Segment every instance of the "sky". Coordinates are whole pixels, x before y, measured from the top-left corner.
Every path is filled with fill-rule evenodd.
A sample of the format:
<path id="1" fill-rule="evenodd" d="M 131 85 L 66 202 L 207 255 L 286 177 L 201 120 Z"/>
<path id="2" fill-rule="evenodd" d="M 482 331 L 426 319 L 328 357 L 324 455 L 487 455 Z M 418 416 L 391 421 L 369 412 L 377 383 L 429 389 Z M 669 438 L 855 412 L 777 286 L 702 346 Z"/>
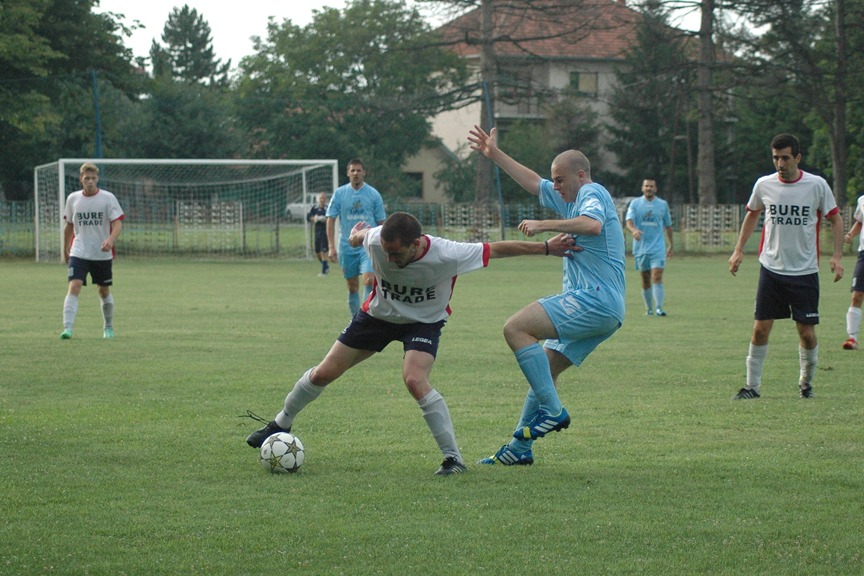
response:
<path id="1" fill-rule="evenodd" d="M 295 24 L 303 26 L 312 22 L 313 11 L 328 7 L 342 9 L 346 4 L 345 0 L 244 0 L 240 2 L 193 0 L 101 0 L 96 12 L 111 12 L 125 15 L 121 22 L 130 27 L 136 19 L 147 28 L 136 30 L 132 37 L 125 39 L 124 44 L 132 50 L 135 56 L 149 57 L 150 46 L 154 39 L 161 44 L 161 35 L 169 15 L 174 8 L 181 8 L 184 4 L 196 10 L 210 26 L 214 53 L 223 63 L 230 59 L 232 67 L 236 67 L 242 57 L 253 54 L 251 36 L 266 37 L 266 28 L 269 16 L 274 16 L 277 23 L 289 19 Z"/>
<path id="2" fill-rule="evenodd" d="M 131 27 L 137 19 L 145 28 L 137 30 L 123 43 L 130 48 L 135 56 L 148 57 L 153 39 L 161 43 L 161 35 L 169 15 L 175 7 L 180 8 L 185 4 L 196 10 L 210 26 L 213 46 L 217 58 L 224 63 L 230 58 L 232 68 L 236 68 L 241 58 L 253 54 L 251 36 L 265 36 L 268 17 L 273 16 L 277 23 L 289 19 L 296 25 L 305 26 L 312 21 L 313 11 L 329 7 L 341 10 L 347 5 L 347 0 L 245 0 L 238 2 L 195 0 L 100 0 L 97 12 L 111 12 L 124 15 L 122 22 Z M 698 13 L 695 13 L 695 24 L 698 30 Z M 693 20 L 694 14 L 690 14 L 685 20 Z"/>

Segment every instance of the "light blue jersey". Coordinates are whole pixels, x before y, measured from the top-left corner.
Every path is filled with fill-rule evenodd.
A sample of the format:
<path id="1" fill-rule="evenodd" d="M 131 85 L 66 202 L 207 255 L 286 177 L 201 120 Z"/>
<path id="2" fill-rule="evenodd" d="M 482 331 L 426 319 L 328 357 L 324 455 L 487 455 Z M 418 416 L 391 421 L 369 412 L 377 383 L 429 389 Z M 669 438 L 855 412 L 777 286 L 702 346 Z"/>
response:
<path id="1" fill-rule="evenodd" d="M 339 219 L 340 229 L 339 254 L 366 254 L 362 246 L 351 247 L 348 241 L 352 229 L 358 222 L 363 221 L 373 227 L 384 221 L 386 217 L 383 200 L 379 192 L 373 187 L 366 183 L 357 191 L 348 183 L 336 189 L 333 194 L 325 216 Z"/>
<path id="2" fill-rule="evenodd" d="M 671 219 L 669 207 L 666 201 L 656 197 L 650 202 L 643 196 L 632 201 L 627 210 L 625 220 L 631 220 L 636 228 L 642 232 L 642 239 L 633 241 L 633 255 L 637 257 L 645 255 L 665 261 L 666 252 L 665 233 L 666 228 L 671 227 Z"/>
<path id="3" fill-rule="evenodd" d="M 603 231 L 597 236 L 575 235 L 576 243 L 583 250 L 574 253 L 573 258 L 563 258 L 564 276 L 563 289 L 565 293 L 580 292 L 591 300 L 591 305 L 613 317 L 620 323 L 625 319 L 625 253 L 623 232 L 616 208 L 608 191 L 600 184 L 590 183 L 581 187 L 573 203 L 566 203 L 555 190 L 551 181 L 543 179 L 540 188 L 540 205 L 551 208 L 566 220 L 585 215 L 601 223 Z"/>

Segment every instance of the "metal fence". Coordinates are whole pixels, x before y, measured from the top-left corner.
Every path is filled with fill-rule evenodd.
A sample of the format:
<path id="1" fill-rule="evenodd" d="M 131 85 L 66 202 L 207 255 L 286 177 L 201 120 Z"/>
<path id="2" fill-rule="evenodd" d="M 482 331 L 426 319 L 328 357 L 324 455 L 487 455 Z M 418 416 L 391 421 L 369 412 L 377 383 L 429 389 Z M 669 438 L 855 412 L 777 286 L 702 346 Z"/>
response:
<path id="1" fill-rule="evenodd" d="M 487 241 L 524 238 L 517 230 L 518 223 L 525 219 L 550 219 L 558 216 L 534 203 L 508 204 L 500 210 L 496 205 L 460 204 L 399 203 L 389 202 L 387 208 L 388 213 L 400 210 L 415 214 L 429 233 L 457 240 L 472 241 Z M 732 252 L 746 208 L 742 205 L 722 205 L 706 206 L 688 204 L 671 207 L 672 225 L 675 237 L 676 253 L 704 254 Z M 34 202 L 0 202 L 0 257 L 35 257 Z M 855 206 L 846 206 L 840 209 L 847 230 L 851 225 Z M 299 252 L 286 245 L 276 253 L 285 257 L 298 257 Z M 749 251 L 758 248 L 759 227 L 748 245 Z M 135 234 L 135 223 L 130 221 L 122 234 L 127 237 Z M 617 203 L 622 224 L 627 202 L 622 200 Z M 628 252 L 632 244 L 632 236 L 625 234 Z M 831 242 L 822 242 L 823 250 L 831 250 Z M 286 227 L 298 225 L 286 221 Z M 243 258 L 249 254 L 237 253 Z"/>

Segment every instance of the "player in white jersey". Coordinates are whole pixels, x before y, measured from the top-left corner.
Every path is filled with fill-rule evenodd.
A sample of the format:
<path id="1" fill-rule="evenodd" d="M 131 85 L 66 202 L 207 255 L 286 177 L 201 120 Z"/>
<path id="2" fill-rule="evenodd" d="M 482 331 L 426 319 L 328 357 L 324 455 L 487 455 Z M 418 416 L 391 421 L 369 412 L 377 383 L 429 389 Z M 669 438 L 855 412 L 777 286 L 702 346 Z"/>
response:
<path id="1" fill-rule="evenodd" d="M 483 154 L 509 174 L 523 189 L 539 198 L 540 204 L 559 215 L 560 219 L 522 221 L 518 228 L 529 237 L 541 232 L 561 232 L 573 235 L 580 250 L 573 258 L 564 261 L 564 280 L 561 293 L 533 302 L 509 318 L 504 327 L 504 337 L 530 387 L 513 438 L 493 455 L 480 461 L 484 464 L 533 465 L 532 442 L 552 431 L 559 431 L 570 426 L 570 417 L 556 391 L 558 378 L 568 367 L 580 365 L 593 350 L 620 329 L 625 313 L 625 273 L 624 238 L 620 220 L 609 192 L 591 179 L 590 162 L 584 154 L 576 150 L 565 151 L 554 159 L 551 166 L 551 180 L 544 179 L 503 152 L 497 145 L 495 127 L 488 134 L 476 125 L 468 137 L 472 149 Z"/>
<path id="2" fill-rule="evenodd" d="M 854 222 L 850 230 L 844 237 L 845 243 L 851 243 L 853 238 L 857 235 L 859 236 L 858 257 L 855 265 L 851 288 L 852 295 L 850 305 L 847 311 L 846 318 L 847 339 L 841 347 L 846 350 L 858 350 L 858 344 L 857 340 L 862 314 L 862 302 L 864 302 L 864 236 L 861 232 L 864 221 L 864 195 L 858 198 L 856 209 L 853 216 Z"/>
<path id="3" fill-rule="evenodd" d="M 350 233 L 356 223 L 362 221 L 374 224 L 382 224 L 386 216 L 382 197 L 376 189 L 365 182 L 366 171 L 363 162 L 357 158 L 349 160 L 347 171 L 349 182 L 335 190 L 328 206 L 326 228 L 329 247 L 329 257 L 332 262 L 339 262 L 347 285 L 349 310 L 352 316 L 359 310 L 361 302 L 359 291 L 361 275 L 364 287 L 364 300 L 371 294 L 373 279 L 371 266 L 368 257 L 362 247 L 352 247 L 349 243 Z M 340 234 L 339 243 L 336 242 L 335 220 L 339 220 Z"/>
<path id="4" fill-rule="evenodd" d="M 351 231 L 348 242 L 355 247 L 362 247 L 371 260 L 375 278 L 373 292 L 319 364 L 303 374 L 286 397 L 283 409 L 265 426 L 249 435 L 246 442 L 256 449 L 273 433 L 290 430 L 298 413 L 321 394 L 326 386 L 336 380 L 352 367 L 381 351 L 392 341 L 402 341 L 404 353 L 402 372 L 405 385 L 420 407 L 423 417 L 444 457 L 436 475 L 449 475 L 464 472 L 466 468 L 458 447 L 448 407 L 440 393 L 431 386 L 430 375 L 436 357 L 441 330 L 450 314 L 450 301 L 457 276 L 488 266 L 489 259 L 523 255 L 553 255 L 567 258 L 578 249 L 570 235 L 560 234 L 544 242 L 520 241 L 503 241 L 487 243 L 456 242 L 422 233 L 420 222 L 409 214 L 396 211 L 380 227 L 369 228 L 365 222 L 358 222 Z"/>
<path id="5" fill-rule="evenodd" d="M 842 278 L 844 270 L 842 265 L 843 223 L 832 192 L 825 179 L 800 170 L 801 153 L 799 141 L 793 135 L 781 134 L 772 139 L 771 147 L 776 173 L 757 179 L 747 206 L 747 210 L 735 248 L 729 260 L 730 273 L 736 274 L 744 258 L 744 247 L 764 213 L 763 228 L 759 254 L 760 276 L 756 298 L 753 330 L 746 362 L 746 383 L 733 398 L 738 399 L 759 399 L 764 360 L 767 354 L 768 341 L 774 320 L 792 317 L 795 321 L 799 336 L 799 394 L 802 399 L 814 396 L 812 386 L 818 359 L 818 345 L 814 326 L 819 323 L 818 303 L 819 299 L 819 234 L 822 218 L 827 218 L 832 226 L 834 252 L 829 262 L 836 283 Z"/>
<path id="6" fill-rule="evenodd" d="M 667 202 L 656 196 L 657 190 L 656 181 L 652 178 L 645 178 L 642 184 L 642 196 L 632 201 L 626 210 L 625 223 L 633 238 L 633 253 L 636 270 L 641 274 L 643 299 L 647 308 L 647 315 L 656 314 L 659 318 L 667 315 L 664 309 L 665 292 L 663 282 L 663 277 L 666 261 L 673 253 L 673 237 L 670 210 Z"/>
<path id="7" fill-rule="evenodd" d="M 80 179 L 83 189 L 68 195 L 64 213 L 64 261 L 68 263 L 68 289 L 63 308 L 63 329 L 60 339 L 71 339 L 78 307 L 78 299 L 82 286 L 86 284 L 88 273 L 98 287 L 103 317 L 103 337 L 109 339 L 114 337 L 113 321 L 114 311 L 114 299 L 110 292 L 113 281 L 112 266 L 115 242 L 122 230 L 123 212 L 115 196 L 111 193 L 98 187 L 99 171 L 95 164 L 85 163 L 80 168 Z"/>

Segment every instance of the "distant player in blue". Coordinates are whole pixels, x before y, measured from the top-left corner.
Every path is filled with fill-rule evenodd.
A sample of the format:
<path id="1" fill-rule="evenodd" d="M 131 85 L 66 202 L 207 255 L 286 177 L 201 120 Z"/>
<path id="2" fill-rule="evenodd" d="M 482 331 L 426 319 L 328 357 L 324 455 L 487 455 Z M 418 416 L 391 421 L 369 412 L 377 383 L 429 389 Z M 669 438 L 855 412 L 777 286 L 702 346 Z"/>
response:
<path id="1" fill-rule="evenodd" d="M 352 317 L 359 311 L 361 303 L 359 295 L 359 278 L 363 275 L 364 293 L 364 301 L 371 295 L 374 278 L 372 265 L 363 247 L 351 247 L 348 241 L 353 228 L 359 221 L 381 225 L 386 218 L 382 196 L 376 189 L 365 182 L 365 166 L 360 159 L 354 158 L 349 161 L 347 169 L 349 183 L 336 189 L 327 208 L 327 233 L 330 261 L 339 263 L 347 283 L 349 309 Z M 340 240 L 337 247 L 335 239 L 336 222 L 337 217 L 339 221 Z"/>
<path id="2" fill-rule="evenodd" d="M 504 327 L 504 336 L 530 386 L 513 439 L 491 456 L 480 461 L 484 464 L 529 465 L 533 463 L 532 445 L 534 440 L 568 427 L 571 419 L 558 396 L 556 388 L 559 375 L 572 365 L 579 366 L 592 351 L 621 327 L 625 312 L 625 264 L 623 231 L 613 200 L 605 188 L 591 180 L 590 163 L 583 153 L 576 150 L 565 151 L 555 158 L 551 167 L 551 181 L 541 178 L 537 173 L 514 160 L 497 147 L 495 128 L 488 134 L 476 125 L 468 137 L 472 148 L 492 160 L 528 192 L 539 197 L 540 204 L 556 212 L 562 219 L 521 221 L 519 230 L 530 237 L 545 232 L 563 232 L 573 235 L 576 241 L 573 257 L 564 261 L 563 293 L 533 302 L 509 318 Z"/>
<path id="3" fill-rule="evenodd" d="M 636 270 L 642 274 L 642 295 L 647 308 L 647 315 L 655 314 L 659 317 L 666 316 L 664 309 L 664 297 L 663 276 L 666 260 L 673 255 L 673 237 L 670 212 L 667 202 L 656 196 L 657 188 L 655 179 L 644 179 L 642 186 L 643 196 L 632 201 L 627 210 L 625 219 L 627 228 L 633 236 L 633 252 Z M 664 235 L 668 242 L 668 247 L 664 239 Z"/>

